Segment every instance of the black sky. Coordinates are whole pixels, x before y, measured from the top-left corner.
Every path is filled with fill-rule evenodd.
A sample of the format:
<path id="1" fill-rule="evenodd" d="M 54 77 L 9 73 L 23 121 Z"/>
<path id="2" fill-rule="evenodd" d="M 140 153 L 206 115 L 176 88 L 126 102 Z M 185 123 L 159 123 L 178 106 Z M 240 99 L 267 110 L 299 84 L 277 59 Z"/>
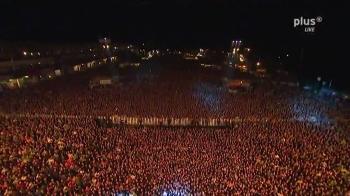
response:
<path id="1" fill-rule="evenodd" d="M 283 0 L 277 1 L 269 0 L 265 1 L 259 0 L 237 1 L 221 0 L 207 0 L 197 1 L 189 0 L 167 1 L 145 0 L 110 1 L 19 1 L 2 0 L 1 10 L 1 20 L 0 39 L 49 40 L 95 40 L 99 36 L 109 35 L 116 40 L 134 41 L 143 40 L 153 40 L 157 42 L 166 42 L 170 44 L 213 44 L 235 38 L 241 38 L 254 41 L 269 40 L 267 41 L 287 42 L 291 39 L 294 41 L 300 38 L 299 33 L 293 27 L 293 18 L 301 16 L 323 16 L 325 20 L 322 31 L 317 33 L 327 37 L 329 32 L 328 26 L 332 25 L 341 14 L 340 10 L 344 9 L 342 4 L 305 1 L 301 3 Z"/>

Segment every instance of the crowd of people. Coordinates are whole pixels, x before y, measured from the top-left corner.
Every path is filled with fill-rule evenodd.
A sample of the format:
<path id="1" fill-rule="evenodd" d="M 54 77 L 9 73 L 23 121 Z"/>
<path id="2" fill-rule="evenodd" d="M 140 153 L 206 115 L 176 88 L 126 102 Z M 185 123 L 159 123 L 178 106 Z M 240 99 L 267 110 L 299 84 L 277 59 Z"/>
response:
<path id="1" fill-rule="evenodd" d="M 122 127 L 106 128 L 98 127 L 93 119 L 34 118 L 1 118 L 1 165 L 0 192 L 5 195 L 34 193 L 41 194 L 75 193 L 82 194 L 111 194 L 125 191 L 139 195 L 170 194 L 184 193 L 180 195 L 196 194 L 225 195 L 254 193 L 266 195 L 277 194 L 324 194 L 328 195 L 343 194 L 350 190 L 350 138 L 343 133 L 302 122 L 256 123 L 242 123 L 232 129 L 151 127 Z"/>
<path id="2" fill-rule="evenodd" d="M 275 86 L 265 82 L 258 85 L 252 92 L 235 94 L 231 94 L 217 82 L 218 75 L 206 70 L 169 69 L 158 74 L 152 69 L 146 73 L 155 75 L 152 79 L 137 81 L 132 78 L 135 73 L 125 76 L 120 85 L 97 89 L 88 89 L 89 74 L 69 76 L 34 87 L 6 93 L 0 97 L 1 109 L 0 121 L 1 141 L 0 195 L 33 194 L 101 194 L 105 195 L 126 192 L 138 195 L 242 195 L 250 194 L 272 195 L 308 195 L 312 194 L 339 195 L 350 194 L 350 139 L 348 123 L 339 124 L 331 121 L 328 114 L 341 115 L 337 107 L 313 99 L 298 89 Z M 96 120 L 101 116 L 109 117 L 114 115 L 131 116 L 135 119 L 168 118 L 198 118 L 289 119 L 285 121 L 238 121 L 235 126 L 223 129 L 219 127 L 169 126 L 121 126 L 109 127 L 99 126 Z M 306 120 L 321 117 L 322 123 Z"/>
<path id="3" fill-rule="evenodd" d="M 263 116 L 269 118 L 290 118 L 295 113 L 290 105 L 294 104 L 294 97 L 302 94 L 296 90 L 288 90 L 284 87 L 277 87 L 267 83 L 259 85 L 250 93 L 237 94 L 233 95 L 228 92 L 219 79 L 221 74 L 216 70 L 208 72 L 199 72 L 171 70 L 170 72 L 165 71 L 157 75 L 153 79 L 138 81 L 132 76 L 127 76 L 120 84 L 105 88 L 93 89 L 88 88 L 88 84 L 92 76 L 88 75 L 74 75 L 61 78 L 43 83 L 38 86 L 4 94 L 0 102 L 2 111 L 8 113 L 54 114 L 59 115 L 100 115 L 104 116 L 121 115 L 140 117 L 209 118 L 234 118 L 237 116 L 245 116 L 258 117 Z M 325 105 L 318 107 L 318 102 L 311 99 L 305 98 L 309 101 L 306 105 L 314 111 L 319 109 L 318 113 L 328 112 L 329 108 Z"/>

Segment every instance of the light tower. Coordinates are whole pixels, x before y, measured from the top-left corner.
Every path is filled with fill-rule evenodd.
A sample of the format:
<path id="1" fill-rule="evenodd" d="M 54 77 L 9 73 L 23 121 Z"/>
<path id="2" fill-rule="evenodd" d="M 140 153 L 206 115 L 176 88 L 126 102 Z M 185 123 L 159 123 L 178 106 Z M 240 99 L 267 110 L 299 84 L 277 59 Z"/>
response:
<path id="1" fill-rule="evenodd" d="M 111 47 L 111 40 L 109 38 L 105 37 L 104 38 L 100 38 L 99 41 L 101 47 L 103 52 L 102 51 L 102 56 L 106 57 L 110 57 L 111 55 L 110 49 Z"/>
<path id="2" fill-rule="evenodd" d="M 110 74 L 113 80 L 117 81 L 119 77 L 118 78 L 119 73 L 118 68 L 116 65 L 111 62 L 112 52 L 111 52 L 112 50 L 111 39 L 104 37 L 105 38 L 100 38 L 99 41 L 102 53 L 103 54 L 101 54 L 103 58 L 107 58 L 109 63 L 108 62 L 109 71 L 110 69 Z"/>
<path id="3" fill-rule="evenodd" d="M 230 48 L 227 54 L 227 60 L 226 58 L 227 65 L 225 70 L 226 74 L 226 78 L 230 79 L 234 78 L 234 75 L 235 69 L 232 69 L 235 65 L 239 63 L 239 54 L 240 48 L 242 44 L 242 41 L 238 40 L 233 40 L 231 43 Z"/>
<path id="4" fill-rule="evenodd" d="M 240 40 L 233 40 L 231 44 L 230 50 L 228 54 L 228 63 L 229 65 L 233 65 L 239 62 L 238 59 L 239 61 L 239 54 L 238 56 L 242 43 L 242 41 Z"/>

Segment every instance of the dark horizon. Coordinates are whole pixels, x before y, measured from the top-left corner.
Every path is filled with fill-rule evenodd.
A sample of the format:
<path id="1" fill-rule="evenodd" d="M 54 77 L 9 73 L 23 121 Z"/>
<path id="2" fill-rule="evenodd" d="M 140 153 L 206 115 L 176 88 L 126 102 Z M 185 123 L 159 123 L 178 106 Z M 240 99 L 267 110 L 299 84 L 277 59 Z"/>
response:
<path id="1" fill-rule="evenodd" d="M 346 82 L 345 68 L 341 56 L 346 52 L 338 49 L 344 41 L 346 33 L 343 27 L 345 19 L 345 6 L 341 3 L 334 3 L 323 1 L 315 3 L 311 2 L 277 1 L 272 0 L 263 2 L 255 0 L 247 1 L 230 1 L 226 0 L 214 1 L 177 1 L 165 2 L 154 0 L 136 0 L 132 1 L 108 1 L 95 3 L 79 1 L 66 3 L 61 1 L 49 2 L 22 2 L 4 1 L 0 3 L 1 17 L 0 40 L 12 42 L 17 41 L 54 42 L 58 43 L 81 42 L 95 42 L 100 37 L 110 37 L 115 42 L 145 43 L 152 46 L 162 48 L 203 48 L 228 49 L 230 44 L 231 40 L 238 39 L 244 40 L 247 45 L 257 50 L 258 54 L 272 59 L 279 55 L 291 52 L 296 63 L 300 56 L 300 50 L 305 49 L 304 62 L 292 65 L 295 69 L 298 65 L 305 67 L 305 72 L 309 72 L 313 75 L 322 74 L 328 74 L 332 78 L 341 79 L 341 83 Z M 293 28 L 293 19 L 301 17 L 316 17 L 321 15 L 323 22 L 317 25 L 315 33 L 305 33 L 302 28 Z M 337 54 L 340 58 L 334 58 Z"/>

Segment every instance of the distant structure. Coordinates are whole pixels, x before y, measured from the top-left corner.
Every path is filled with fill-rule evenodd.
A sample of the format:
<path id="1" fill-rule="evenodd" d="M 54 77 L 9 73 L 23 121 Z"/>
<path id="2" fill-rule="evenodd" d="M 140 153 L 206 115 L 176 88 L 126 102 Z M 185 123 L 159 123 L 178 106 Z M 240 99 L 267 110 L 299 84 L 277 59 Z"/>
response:
<path id="1" fill-rule="evenodd" d="M 242 41 L 240 40 L 234 40 L 234 42 L 233 40 L 231 44 L 230 51 L 228 53 L 227 59 L 228 65 L 232 65 L 230 66 L 237 64 L 239 59 L 238 56 L 239 58 L 239 52 L 242 45 Z"/>
<path id="2" fill-rule="evenodd" d="M 97 41 L 99 41 L 102 53 L 102 56 L 106 58 L 111 59 L 112 55 L 112 43 L 110 38 L 104 37 L 105 38 L 101 38 Z M 118 68 L 115 64 L 111 63 L 107 66 L 109 66 L 111 76 L 113 80 L 117 80 L 119 79 L 119 75 Z"/>
<path id="3" fill-rule="evenodd" d="M 110 57 L 111 55 L 111 49 L 110 51 L 111 45 L 111 39 L 104 37 L 105 38 L 101 38 L 98 40 L 103 52 L 103 54 L 102 55 L 106 57 Z"/>
<path id="4" fill-rule="evenodd" d="M 231 79 L 234 78 L 235 73 L 235 69 L 233 69 L 239 62 L 239 54 L 240 48 L 242 44 L 242 41 L 238 40 L 235 40 L 231 42 L 230 48 L 227 54 L 226 61 L 227 66 L 226 67 L 226 77 Z"/>

